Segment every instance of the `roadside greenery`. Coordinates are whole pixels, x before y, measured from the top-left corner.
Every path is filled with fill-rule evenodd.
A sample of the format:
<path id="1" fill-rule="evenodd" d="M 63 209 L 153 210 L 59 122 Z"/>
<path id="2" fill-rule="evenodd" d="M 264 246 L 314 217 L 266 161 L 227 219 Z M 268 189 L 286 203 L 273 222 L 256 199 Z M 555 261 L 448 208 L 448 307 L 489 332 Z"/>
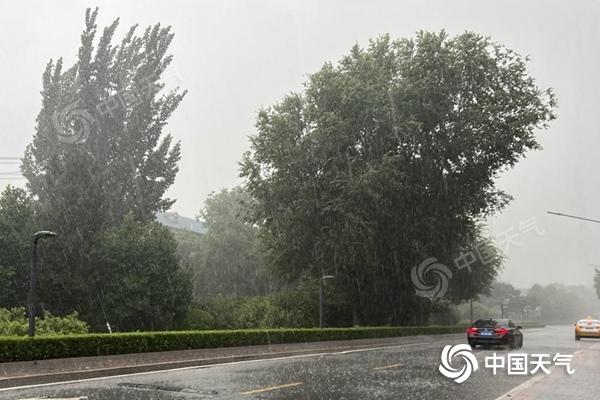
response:
<path id="1" fill-rule="evenodd" d="M 83 334 L 88 333 L 89 327 L 84 321 L 79 320 L 76 312 L 63 317 L 53 316 L 50 312 L 45 312 L 42 318 L 36 317 L 36 334 L 40 336 L 49 336 L 64 335 Z M 0 336 L 26 336 L 28 332 L 28 322 L 24 306 L 8 309 L 0 308 Z"/>
<path id="2" fill-rule="evenodd" d="M 307 290 L 295 290 L 293 291 L 284 291 L 268 295 L 242 298 L 218 296 L 194 302 L 190 308 L 188 315 L 187 327 L 191 329 L 253 329 L 313 327 L 318 325 L 318 304 L 316 293 L 312 293 Z M 336 326 L 335 321 L 329 321 L 329 326 Z"/>
<path id="3" fill-rule="evenodd" d="M 320 70 L 309 76 L 302 92 L 289 94 L 275 104 L 258 112 L 256 134 L 251 137 L 251 148 L 243 158 L 241 174 L 256 202 L 252 220 L 261 227 L 264 248 L 282 280 L 292 282 L 308 277 L 316 279 L 325 274 L 335 275 L 339 291 L 350 306 L 353 324 L 422 324 L 433 306 L 415 294 L 410 269 L 431 256 L 450 267 L 463 252 L 479 246 L 493 247 L 478 222 L 503 208 L 512 198 L 494 185 L 499 172 L 514 166 L 528 151 L 540 148 L 535 133 L 554 119 L 555 99 L 551 90 L 540 89 L 528 73 L 525 58 L 483 36 L 469 32 L 453 37 L 442 33 L 419 32 L 415 38 L 394 40 L 387 35 L 372 40 L 366 49 L 356 45 L 337 63 L 325 63 Z M 449 283 L 448 300 L 459 303 L 486 292 L 501 267 L 502 257 L 497 251 L 491 259 L 471 269 L 460 269 Z"/>
<path id="4" fill-rule="evenodd" d="M 528 151 L 539 147 L 534 133 L 554 119 L 555 98 L 550 90 L 541 90 L 528 74 L 524 57 L 473 32 L 451 37 L 443 33 L 419 32 L 415 38 L 394 40 L 386 35 L 372 40 L 367 48 L 354 47 L 337 63 L 328 63 L 309 77 L 302 92 L 294 93 L 258 113 L 257 130 L 240 165 L 244 186 L 209 194 L 199 215 L 208 230 L 202 236 L 172 231 L 154 222 L 155 212 L 166 211 L 176 202 L 165 195 L 177 176 L 181 147 L 164 128 L 186 94 L 182 90 L 166 91 L 160 78 L 173 60 L 168 50 L 174 37 L 170 28 L 155 24 L 137 35 L 135 26 L 118 42 L 114 42 L 118 19 L 98 34 L 97 10 L 88 9 L 75 64 L 66 67 L 60 58 L 47 64 L 42 77 L 42 102 L 33 137 L 23 157 L 22 172 L 27 181 L 26 190 L 9 187 L 0 195 L 0 306 L 9 308 L 26 305 L 31 234 L 39 228 L 59 232 L 57 240 L 40 242 L 39 303 L 34 306 L 40 318 L 40 333 L 62 333 L 107 330 L 107 321 L 115 332 L 196 329 L 298 328 L 318 325 L 319 279 L 326 274 L 336 276 L 323 282 L 324 316 L 327 327 L 455 324 L 460 318 L 455 305 L 479 295 L 487 295 L 502 265 L 503 256 L 486 234 L 480 220 L 505 207 L 511 197 L 494 186 L 500 172 L 515 165 Z M 454 271 L 442 299 L 431 300 L 416 295 L 410 269 L 431 256 Z M 244 343 L 246 333 L 205 335 L 186 333 L 181 338 L 191 340 Z M 107 342 L 119 352 L 137 348 L 136 341 L 160 336 L 115 336 Z M 291 330 L 271 332 L 282 340 L 323 338 L 325 334 Z M 7 311 L 6 332 L 20 333 L 19 311 Z M 464 253 L 483 254 L 466 268 L 455 268 L 455 260 Z M 71 354 L 80 354 L 79 339 L 48 344 L 74 347 Z M 366 335 L 375 331 L 326 331 L 331 335 Z M 115 104 L 117 97 L 136 101 Z M 24 352 L 39 352 L 38 343 Z M 43 310 L 67 317 L 57 319 Z M 151 338 L 149 348 L 161 347 Z"/>
<path id="5" fill-rule="evenodd" d="M 281 289 L 278 280 L 270 270 L 259 239 L 259 229 L 257 225 L 248 222 L 248 216 L 253 206 L 253 198 L 241 186 L 212 193 L 207 198 L 199 216 L 206 228 L 206 234 L 199 236 L 192 233 L 177 232 L 176 236 L 178 241 L 178 253 L 188 269 L 193 273 L 194 297 L 198 299 L 206 299 L 214 296 L 247 297 L 264 295 Z"/>
<path id="6" fill-rule="evenodd" d="M 590 316 L 596 318 L 600 309 L 600 301 L 592 288 L 580 285 L 551 284 L 543 286 L 537 284 L 525 289 L 518 289 L 506 282 L 495 282 L 489 294 L 482 296 L 477 300 L 473 302 L 473 313 L 474 319 L 485 318 L 500 318 L 504 308 L 504 317 L 519 323 L 523 321 L 527 324 L 537 323 L 556 324 L 571 324 L 582 318 Z M 461 324 L 470 321 L 470 304 L 466 302 L 457 307 Z"/>
<path id="7" fill-rule="evenodd" d="M 41 78 L 41 107 L 36 120 L 34 135 L 23 156 L 22 173 L 27 180 L 27 190 L 8 188 L 0 197 L 0 306 L 11 307 L 26 304 L 31 237 L 37 229 L 51 230 L 60 234 L 58 240 L 40 242 L 41 263 L 36 314 L 41 315 L 43 309 L 62 315 L 75 311 L 97 331 L 106 331 L 106 321 L 110 322 L 114 330 L 156 330 L 181 328 L 191 297 L 190 276 L 183 271 L 176 254 L 176 245 L 171 232 L 153 222 L 156 212 L 168 210 L 175 202 L 164 194 L 175 181 L 182 148 L 165 129 L 167 123 L 185 96 L 185 91 L 166 89 L 161 77 L 174 58 L 168 52 L 174 36 L 170 28 L 157 24 L 140 31 L 134 26 L 127 30 L 123 38 L 115 41 L 118 19 L 102 30 L 97 27 L 98 9 L 88 9 L 85 14 L 85 23 L 73 65 L 65 65 L 61 57 L 48 62 Z"/>
<path id="8" fill-rule="evenodd" d="M 465 326 L 444 327 L 429 326 L 425 327 L 381 327 L 359 328 L 297 329 L 277 329 L 209 331 L 155 332 L 110 334 L 96 334 L 27 338 L 14 338 L 0 337 L 0 362 L 22 361 L 77 357 L 180 350 L 209 348 L 308 342 L 410 336 L 425 334 L 444 334 L 464 332 Z"/>

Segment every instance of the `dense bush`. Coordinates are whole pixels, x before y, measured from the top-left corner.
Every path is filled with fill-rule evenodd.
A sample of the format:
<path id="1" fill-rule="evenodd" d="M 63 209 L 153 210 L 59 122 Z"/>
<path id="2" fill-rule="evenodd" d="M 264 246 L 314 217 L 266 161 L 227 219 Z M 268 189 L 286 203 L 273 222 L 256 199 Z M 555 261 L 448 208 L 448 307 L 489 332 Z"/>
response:
<path id="1" fill-rule="evenodd" d="M 60 335 L 83 334 L 88 332 L 88 325 L 84 322 L 78 319 L 78 314 L 75 312 L 71 314 L 61 317 L 54 316 L 48 312 L 45 312 L 43 318 L 36 318 L 36 333 L 41 336 L 52 335 Z M 28 322 L 24 307 L 8 309 L 0 308 L 0 336 L 23 336 L 27 335 L 28 329 Z"/>
<path id="2" fill-rule="evenodd" d="M 93 356 L 209 348 L 308 342 L 409 336 L 423 334 L 436 334 L 459 333 L 464 331 L 464 326 L 430 326 L 428 327 L 382 327 L 360 328 L 296 329 L 208 331 L 157 332 L 110 334 L 95 334 L 26 338 L 8 337 L 0 338 L 0 362 L 22 361 L 72 357 Z"/>
<path id="3" fill-rule="evenodd" d="M 298 291 L 285 291 L 269 295 L 244 298 L 238 298 L 219 296 L 212 298 L 198 301 L 192 304 L 188 313 L 187 327 L 193 329 L 257 329 L 280 328 L 295 328 L 315 326 L 318 324 L 318 305 L 316 296 L 306 291 L 296 290 Z"/>

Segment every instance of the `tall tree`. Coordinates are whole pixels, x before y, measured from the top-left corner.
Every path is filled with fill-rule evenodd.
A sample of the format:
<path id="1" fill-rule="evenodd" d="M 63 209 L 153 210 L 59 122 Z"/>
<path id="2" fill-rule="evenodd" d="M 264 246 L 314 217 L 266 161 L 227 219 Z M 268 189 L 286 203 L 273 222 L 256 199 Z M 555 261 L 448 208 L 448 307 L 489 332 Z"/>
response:
<path id="1" fill-rule="evenodd" d="M 444 33 L 420 32 L 415 39 L 392 40 L 384 36 L 372 41 L 366 50 L 356 46 L 336 65 L 327 63 L 307 80 L 303 93 L 290 94 L 277 104 L 260 112 L 257 121 L 257 134 L 251 138 L 251 151 L 245 155 L 241 172 L 257 202 L 255 221 L 263 226 L 268 247 L 283 276 L 294 278 L 304 275 L 317 277 L 324 273 L 334 273 L 351 303 L 354 322 L 414 322 L 417 300 L 410 277 L 410 267 L 433 255 L 447 266 L 465 248 L 478 241 L 478 220 L 500 209 L 510 200 L 510 196 L 495 187 L 494 181 L 499 172 L 515 165 L 526 151 L 539 148 L 534 133 L 554 118 L 555 99 L 550 90 L 542 92 L 527 73 L 525 62 L 518 54 L 477 34 L 467 33 L 451 38 Z M 467 298 L 486 288 L 471 284 L 460 297 Z M 497 268 L 499 264 L 484 264 L 485 268 Z"/>
<path id="2" fill-rule="evenodd" d="M 136 26 L 131 27 L 119 44 L 113 45 L 113 37 L 118 25 L 118 19 L 104 29 L 96 44 L 98 10 L 87 9 L 85 17 L 85 24 L 76 61 L 72 67 L 65 68 L 61 59 L 47 64 L 42 81 L 42 108 L 37 118 L 35 135 L 24 156 L 22 170 L 31 192 L 39 201 L 40 224 L 59 233 L 61 238 L 54 242 L 54 250 L 46 259 L 45 270 L 41 277 L 42 300 L 49 308 L 62 313 L 75 309 L 88 316 L 99 311 L 95 282 L 90 281 L 92 264 L 89 256 L 94 237 L 100 232 L 118 226 L 130 212 L 139 221 L 152 221 L 155 212 L 168 209 L 175 201 L 165 197 L 165 192 L 174 182 L 180 157 L 180 143 L 174 143 L 171 135 L 163 132 L 168 120 L 186 94 L 177 90 L 165 92 L 161 77 L 173 59 L 168 52 L 173 36 L 170 27 L 163 27 L 159 24 L 146 28 L 141 36 L 136 35 Z"/>

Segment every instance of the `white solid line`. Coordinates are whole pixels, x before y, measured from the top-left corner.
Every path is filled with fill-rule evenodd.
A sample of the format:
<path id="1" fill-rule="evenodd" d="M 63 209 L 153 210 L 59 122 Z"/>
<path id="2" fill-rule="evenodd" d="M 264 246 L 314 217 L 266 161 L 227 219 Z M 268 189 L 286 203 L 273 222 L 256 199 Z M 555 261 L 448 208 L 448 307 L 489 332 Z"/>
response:
<path id="1" fill-rule="evenodd" d="M 242 395 L 247 395 L 263 393 L 267 392 L 299 386 L 303 384 L 303 382 L 294 382 L 296 383 L 292 383 L 275 386 L 259 388 L 259 389 L 250 390 L 242 392 L 239 393 Z"/>
<path id="2" fill-rule="evenodd" d="M 86 396 L 82 397 L 64 398 L 45 398 L 47 397 L 41 398 L 37 398 L 19 399 L 20 400 L 88 400 L 88 397 Z"/>
<path id="3" fill-rule="evenodd" d="M 221 366 L 237 365 L 242 364 L 269 361 L 273 361 L 290 359 L 308 357 L 324 356 L 329 355 L 341 355 L 361 352 L 418 346 L 441 342 L 439 341 L 424 342 L 384 346 L 363 349 L 349 350 L 337 352 L 312 353 L 308 354 L 280 357 L 257 359 L 206 365 L 195 366 L 161 370 L 119 375 L 101 377 L 67 381 L 55 382 L 43 384 L 21 386 L 6 388 L 0 388 L 0 392 L 12 391 L 26 389 L 47 387 L 51 386 L 71 384 L 119 378 L 145 375 L 168 372 L 174 372 L 195 369 L 200 369 L 213 368 Z"/>

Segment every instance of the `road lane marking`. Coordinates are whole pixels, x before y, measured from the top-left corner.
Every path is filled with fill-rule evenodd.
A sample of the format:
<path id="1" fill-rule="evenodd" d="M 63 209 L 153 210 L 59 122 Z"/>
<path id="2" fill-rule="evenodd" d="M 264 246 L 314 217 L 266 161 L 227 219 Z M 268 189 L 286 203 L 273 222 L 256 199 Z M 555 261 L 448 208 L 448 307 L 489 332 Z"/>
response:
<path id="1" fill-rule="evenodd" d="M 88 400 L 88 397 L 86 396 L 84 396 L 82 397 L 61 398 L 50 398 L 46 397 L 40 398 L 36 398 L 18 399 L 21 400 Z"/>
<path id="2" fill-rule="evenodd" d="M 545 389 L 548 383 L 551 383 L 557 379 L 560 379 L 561 375 L 554 371 L 558 369 L 556 366 L 552 366 L 549 373 L 545 374 L 535 375 L 518 386 L 505 393 L 501 396 L 496 398 L 495 400 L 519 399 L 521 394 L 526 393 L 526 398 L 530 398 L 531 390 L 533 390 L 535 395 L 544 394 L 542 393 L 536 393 L 536 388 L 538 387 Z M 575 360 L 575 356 L 585 352 L 582 350 L 578 350 L 573 353 L 573 360 Z M 546 382 L 544 386 L 540 386 L 541 382 L 547 380 L 550 382 Z"/>
<path id="3" fill-rule="evenodd" d="M 536 384 L 541 381 L 545 379 L 547 375 L 541 375 L 535 376 L 527 380 L 521 384 L 502 395 L 494 400 L 504 400 L 513 398 Z"/>
<path id="4" fill-rule="evenodd" d="M 372 369 L 374 370 L 383 370 L 387 369 L 396 368 L 401 366 L 404 364 L 393 364 L 391 365 L 384 366 L 380 367 L 376 367 Z"/>
<path id="5" fill-rule="evenodd" d="M 251 360 L 237 361 L 229 362 L 178 368 L 169 368 L 161 370 L 151 371 L 136 373 L 82 379 L 47 383 L 43 384 L 26 385 L 6 388 L 0 388 L 0 392 L 5 392 L 17 390 L 46 387 L 61 385 L 75 384 L 79 383 L 112 379 L 116 379 L 128 377 L 148 375 L 161 373 L 178 372 L 196 369 L 206 369 L 224 366 L 239 365 L 251 363 L 276 361 L 299 358 L 320 357 L 330 355 L 342 355 L 362 352 L 384 350 L 396 348 L 405 348 L 435 344 L 446 343 L 447 337 L 438 340 L 418 342 L 414 343 L 380 346 L 335 352 L 325 352 L 313 353 L 281 357 L 263 358 Z"/>
<path id="6" fill-rule="evenodd" d="M 295 387 L 299 386 L 303 384 L 302 382 L 295 382 L 297 383 L 292 383 L 281 385 L 268 387 L 241 392 L 239 393 L 242 395 L 248 395 L 261 393 L 278 390 L 288 388 Z"/>

